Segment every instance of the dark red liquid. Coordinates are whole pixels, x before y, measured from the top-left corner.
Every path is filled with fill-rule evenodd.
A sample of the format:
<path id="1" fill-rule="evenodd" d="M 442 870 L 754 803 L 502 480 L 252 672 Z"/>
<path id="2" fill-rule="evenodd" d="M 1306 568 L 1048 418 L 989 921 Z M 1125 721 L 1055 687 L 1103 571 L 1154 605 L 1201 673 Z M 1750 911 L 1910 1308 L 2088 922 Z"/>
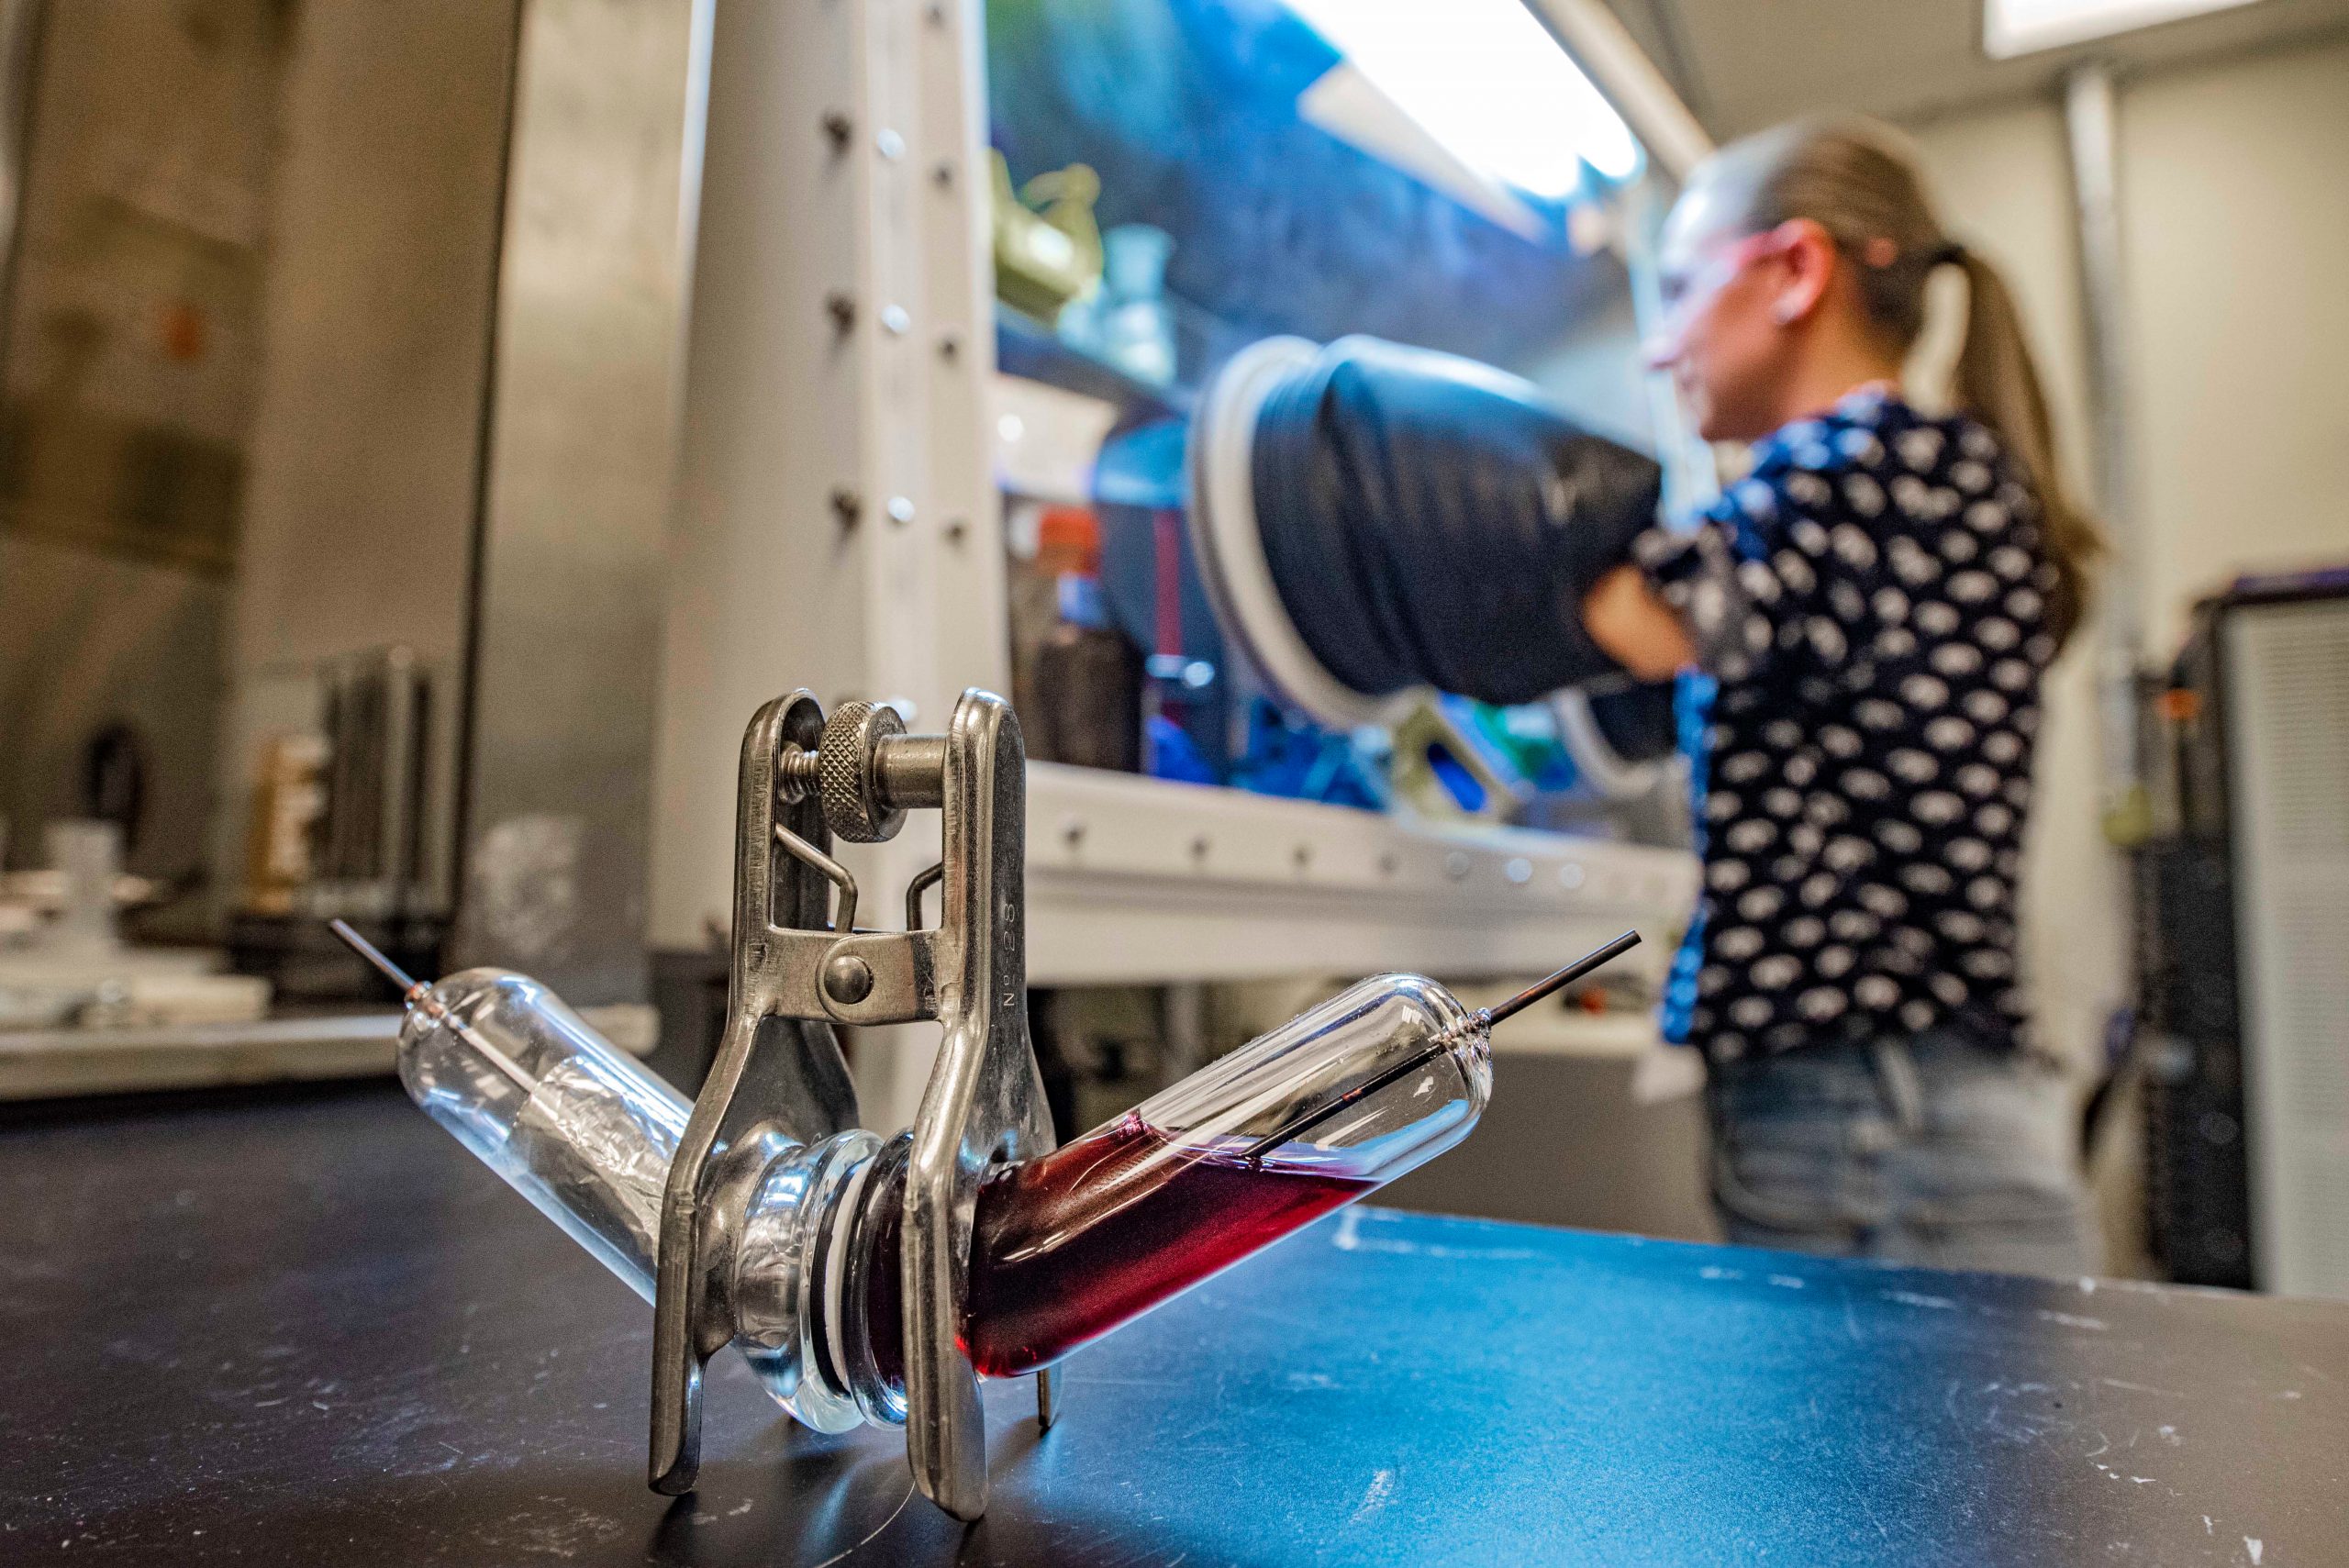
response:
<path id="1" fill-rule="evenodd" d="M 1370 1180 L 1277 1163 L 1249 1164 L 1235 1148 L 1182 1146 L 1131 1114 L 1041 1158 L 1002 1168 L 985 1177 L 979 1190 L 961 1344 L 980 1374 L 1005 1378 L 1032 1372 L 1375 1186 Z M 885 1380 L 899 1385 L 903 1375 L 896 1223 L 878 1226 L 866 1307 L 876 1367 Z"/>

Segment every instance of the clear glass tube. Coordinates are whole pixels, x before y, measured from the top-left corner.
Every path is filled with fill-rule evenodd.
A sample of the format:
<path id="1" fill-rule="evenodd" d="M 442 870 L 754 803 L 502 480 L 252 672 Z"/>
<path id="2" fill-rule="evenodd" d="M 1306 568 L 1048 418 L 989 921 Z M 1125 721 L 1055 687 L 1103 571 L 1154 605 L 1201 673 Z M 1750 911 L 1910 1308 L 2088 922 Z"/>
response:
<path id="1" fill-rule="evenodd" d="M 961 1342 L 982 1376 L 1016 1376 L 1036 1370 L 1453 1146 L 1471 1129 L 1490 1095 L 1489 1024 L 1431 979 L 1392 973 L 1363 982 L 1052 1153 L 988 1172 L 978 1195 Z M 403 1030 L 401 1077 L 417 1104 L 647 1300 L 651 1300 L 664 1179 L 691 1109 L 685 1098 L 606 1042 L 541 985 L 508 972 L 473 969 L 417 991 Z M 741 1220 L 729 1284 L 738 1343 L 771 1393 L 806 1424 L 826 1430 L 904 1419 L 901 1275 L 905 1139 L 852 1130 L 811 1146 L 778 1140 Z"/>
<path id="2" fill-rule="evenodd" d="M 403 1024 L 398 1073 L 416 1103 L 649 1303 L 652 1299 L 663 1184 L 692 1106 L 681 1095 L 611 1046 L 545 986 L 512 972 L 481 967 L 446 976 L 410 1006 Z"/>
<path id="3" fill-rule="evenodd" d="M 1471 1130 L 1490 1095 L 1489 1026 L 1433 980 L 1391 973 L 1365 980 L 1052 1153 L 990 1172 L 978 1193 L 962 1340 L 964 1351 L 983 1376 L 1016 1376 L 1035 1371 L 1452 1147 Z M 848 1356 L 852 1383 L 870 1377 L 894 1391 L 904 1375 L 891 1321 L 897 1287 L 896 1244 L 902 1190 L 902 1163 L 875 1174 L 871 1239 L 854 1244 L 870 1271 L 863 1296 L 872 1341 Z"/>
<path id="4" fill-rule="evenodd" d="M 646 1301 L 653 1300 L 663 1187 L 692 1106 L 656 1075 L 614 1048 L 544 986 L 518 973 L 484 967 L 455 973 L 412 995 L 402 1030 L 399 1073 L 412 1099 Z M 851 1131 L 810 1147 L 779 1139 L 759 1181 L 735 1255 L 738 1346 L 772 1396 L 806 1424 L 829 1432 L 853 1427 L 863 1418 L 844 1393 L 810 1371 L 822 1302 L 809 1296 L 811 1265 L 844 1176 L 867 1163 L 881 1141 L 869 1132 Z"/>

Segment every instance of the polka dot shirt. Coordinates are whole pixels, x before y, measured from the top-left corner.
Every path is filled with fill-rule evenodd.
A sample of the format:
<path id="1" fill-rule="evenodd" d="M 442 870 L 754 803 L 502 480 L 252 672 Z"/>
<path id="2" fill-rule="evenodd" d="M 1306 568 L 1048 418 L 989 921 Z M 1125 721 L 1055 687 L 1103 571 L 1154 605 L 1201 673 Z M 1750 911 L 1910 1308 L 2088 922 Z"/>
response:
<path id="1" fill-rule="evenodd" d="M 1705 891 L 1666 1005 L 1678 1036 L 1722 1060 L 1853 1036 L 1911 1035 L 1954 1022 L 1999 1043 L 2018 1041 L 2026 1022 L 2016 982 L 2016 887 L 2043 672 L 2056 651 L 2045 612 L 2056 575 L 2043 550 L 2032 490 L 1990 431 L 1965 417 L 1928 417 L 1887 391 L 1866 389 L 1760 443 L 1753 468 L 1691 530 L 1653 529 L 1635 543 L 1635 558 L 1687 624 L 1715 688 L 1698 757 Z"/>

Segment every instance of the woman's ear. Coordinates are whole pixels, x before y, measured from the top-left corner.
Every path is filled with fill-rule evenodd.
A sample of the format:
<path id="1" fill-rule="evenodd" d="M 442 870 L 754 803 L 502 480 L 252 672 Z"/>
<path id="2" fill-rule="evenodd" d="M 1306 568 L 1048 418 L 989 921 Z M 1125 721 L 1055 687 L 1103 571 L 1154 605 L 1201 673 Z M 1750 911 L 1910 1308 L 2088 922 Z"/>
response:
<path id="1" fill-rule="evenodd" d="M 1817 221 L 1798 217 L 1780 226 L 1773 234 L 1778 242 L 1779 281 L 1772 297 L 1772 318 L 1782 326 L 1789 326 L 1814 314 L 1827 292 L 1841 257 L 1833 239 Z"/>

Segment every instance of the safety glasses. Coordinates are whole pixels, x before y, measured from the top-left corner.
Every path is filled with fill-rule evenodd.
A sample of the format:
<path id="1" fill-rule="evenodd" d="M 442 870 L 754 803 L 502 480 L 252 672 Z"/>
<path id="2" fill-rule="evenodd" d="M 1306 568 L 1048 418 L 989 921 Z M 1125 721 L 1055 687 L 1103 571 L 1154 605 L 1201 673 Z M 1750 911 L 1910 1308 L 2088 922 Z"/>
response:
<path id="1" fill-rule="evenodd" d="M 1691 323 L 1713 304 L 1722 291 L 1754 261 L 1784 249 L 1785 239 L 1778 230 L 1770 230 L 1708 246 L 1687 268 L 1665 268 L 1657 280 L 1661 312 L 1649 335 L 1653 343 L 1675 344 Z"/>

